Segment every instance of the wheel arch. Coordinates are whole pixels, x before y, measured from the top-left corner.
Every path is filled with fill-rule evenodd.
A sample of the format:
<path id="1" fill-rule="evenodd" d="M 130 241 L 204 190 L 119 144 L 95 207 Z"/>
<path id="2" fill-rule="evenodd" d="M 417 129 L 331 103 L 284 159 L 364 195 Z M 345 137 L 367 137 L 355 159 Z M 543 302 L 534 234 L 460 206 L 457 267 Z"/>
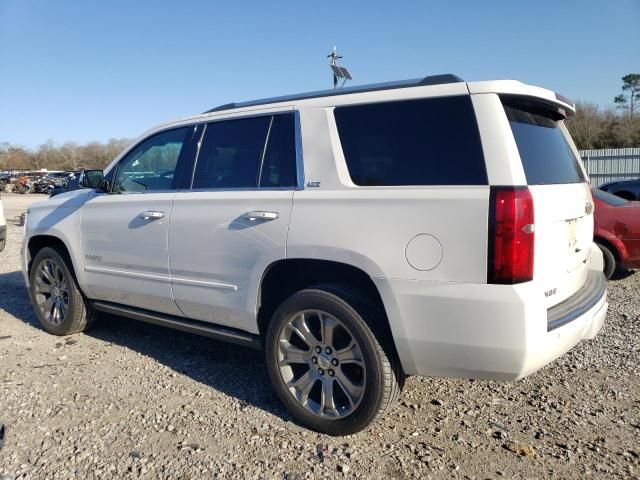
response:
<path id="1" fill-rule="evenodd" d="M 64 240 L 57 236 L 46 234 L 39 234 L 30 237 L 26 245 L 27 263 L 27 273 L 30 275 L 33 260 L 39 251 L 46 247 L 56 247 L 62 250 L 66 254 L 66 258 L 70 261 L 75 274 L 78 271 L 68 246 Z"/>
<path id="2" fill-rule="evenodd" d="M 384 331 L 393 338 L 390 318 L 388 309 L 382 293 L 370 275 L 362 269 L 350 264 L 332 260 L 309 258 L 292 258 L 275 261 L 266 268 L 262 276 L 257 292 L 256 306 L 257 310 L 257 329 L 260 335 L 264 336 L 272 316 L 279 305 L 287 298 L 296 291 L 316 285 L 330 283 L 346 285 L 356 289 L 368 297 L 380 308 L 385 320 Z"/>
<path id="3" fill-rule="evenodd" d="M 615 259 L 617 264 L 620 265 L 624 260 L 624 253 L 621 254 L 619 249 L 620 247 L 624 249 L 624 245 L 616 238 L 608 238 L 604 235 L 595 233 L 593 241 L 597 244 L 601 244 L 609 249 L 613 255 Z"/>

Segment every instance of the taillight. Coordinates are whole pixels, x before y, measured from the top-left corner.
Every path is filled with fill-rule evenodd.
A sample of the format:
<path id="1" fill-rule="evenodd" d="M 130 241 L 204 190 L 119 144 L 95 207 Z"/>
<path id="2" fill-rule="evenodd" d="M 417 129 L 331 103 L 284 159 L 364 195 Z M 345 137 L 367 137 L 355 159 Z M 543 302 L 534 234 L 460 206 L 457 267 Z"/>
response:
<path id="1" fill-rule="evenodd" d="M 528 187 L 491 187 L 490 200 L 489 229 L 488 274 L 488 283 L 507 284 L 522 283 L 533 279 L 535 229 L 534 224 L 534 212 L 533 199 Z"/>

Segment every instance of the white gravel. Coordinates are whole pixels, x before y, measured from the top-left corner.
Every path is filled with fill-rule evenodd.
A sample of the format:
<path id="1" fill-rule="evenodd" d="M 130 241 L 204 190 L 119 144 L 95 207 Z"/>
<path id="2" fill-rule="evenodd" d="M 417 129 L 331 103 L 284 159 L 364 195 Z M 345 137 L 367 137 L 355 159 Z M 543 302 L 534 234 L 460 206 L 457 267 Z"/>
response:
<path id="1" fill-rule="evenodd" d="M 19 267 L 21 228 L 9 223 L 7 249 L 0 254 L 0 423 L 6 424 L 6 441 L 0 452 L 0 479 L 133 478 L 449 478 L 472 479 L 501 478 L 640 478 L 640 348 L 638 344 L 640 325 L 639 272 L 610 282 L 610 310 L 605 327 L 596 340 L 583 343 L 545 369 L 521 381 L 504 383 L 410 377 L 400 402 L 384 420 L 363 433 L 338 439 L 310 432 L 294 424 L 270 389 L 260 353 L 181 333 L 113 317 L 106 318 L 91 332 L 63 338 L 48 335 L 40 328 L 28 302 Z M 2 195 L 6 211 L 22 210 L 34 196 Z"/>

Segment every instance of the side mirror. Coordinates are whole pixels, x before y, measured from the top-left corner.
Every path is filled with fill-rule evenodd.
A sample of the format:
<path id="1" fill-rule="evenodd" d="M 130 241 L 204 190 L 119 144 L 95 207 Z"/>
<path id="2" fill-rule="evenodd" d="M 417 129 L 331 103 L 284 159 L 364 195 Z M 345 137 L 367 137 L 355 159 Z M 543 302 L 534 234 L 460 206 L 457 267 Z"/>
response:
<path id="1" fill-rule="evenodd" d="M 82 174 L 81 182 L 81 186 L 84 188 L 96 189 L 101 188 L 104 179 L 104 175 L 102 170 L 85 170 Z"/>

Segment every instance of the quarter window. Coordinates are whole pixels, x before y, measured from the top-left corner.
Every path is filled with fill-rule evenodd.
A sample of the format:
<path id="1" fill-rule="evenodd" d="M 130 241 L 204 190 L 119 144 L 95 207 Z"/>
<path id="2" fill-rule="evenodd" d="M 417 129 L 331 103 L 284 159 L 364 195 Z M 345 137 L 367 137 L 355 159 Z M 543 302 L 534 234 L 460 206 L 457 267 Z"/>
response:
<path id="1" fill-rule="evenodd" d="M 334 113 L 342 147 L 352 181 L 357 185 L 366 186 L 429 185 L 484 185 L 488 183 L 483 154 L 475 116 L 469 96 L 448 97 L 348 106 L 335 108 Z"/>
<path id="2" fill-rule="evenodd" d="M 131 192 L 140 192 L 150 190 L 167 190 L 176 188 L 175 183 L 175 177 L 178 160 L 185 146 L 189 133 L 194 127 L 185 127 L 163 132 L 148 138 L 138 145 L 120 161 L 114 186 L 114 192 L 120 193 Z"/>
<path id="3" fill-rule="evenodd" d="M 259 185 L 262 187 L 288 187 L 295 186 L 297 177 L 296 172 L 295 134 L 294 119 L 293 114 L 287 114 L 274 116 L 269 133 L 265 155 L 261 170 L 260 181 Z"/>

